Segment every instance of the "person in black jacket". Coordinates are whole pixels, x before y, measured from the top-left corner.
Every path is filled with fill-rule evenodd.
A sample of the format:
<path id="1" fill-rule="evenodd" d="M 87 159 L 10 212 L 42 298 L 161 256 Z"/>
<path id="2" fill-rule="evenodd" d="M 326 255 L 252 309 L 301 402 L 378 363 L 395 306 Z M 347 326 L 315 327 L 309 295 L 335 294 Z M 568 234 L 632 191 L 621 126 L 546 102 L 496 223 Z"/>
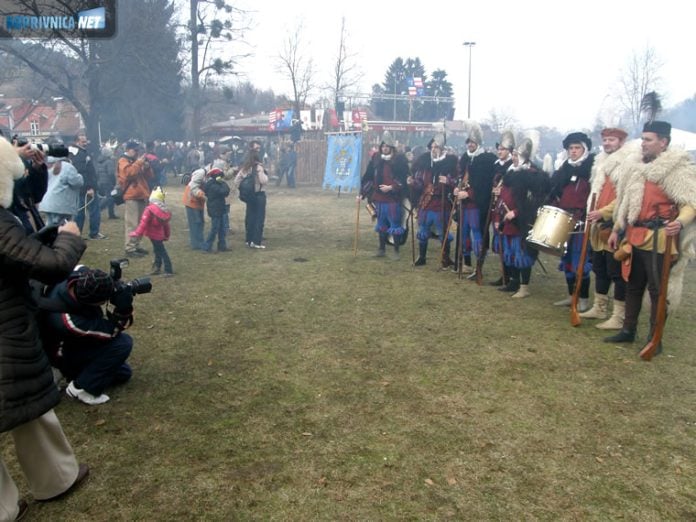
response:
<path id="1" fill-rule="evenodd" d="M 4 138 L 0 138 L 0 258 L 0 380 L 0 433 L 8 432 L 13 440 L 17 459 L 33 495 L 38 500 L 52 500 L 67 493 L 84 480 L 90 469 L 85 465 L 79 465 L 53 410 L 59 401 L 59 392 L 54 382 L 50 364 L 41 344 L 35 313 L 35 305 L 31 298 L 29 278 L 48 284 L 56 283 L 68 275 L 85 250 L 77 225 L 70 222 L 56 229 L 57 235 L 50 245 L 45 245 L 38 239 L 28 236 L 20 221 L 9 209 L 12 204 L 14 181 L 24 176 L 25 167 L 15 150 Z M 20 501 L 17 488 L 0 457 L 0 519 L 13 520 L 23 515 L 27 508 L 26 502 Z"/>
<path id="2" fill-rule="evenodd" d="M 52 356 L 53 363 L 70 382 L 65 390 L 68 396 L 89 405 L 98 405 L 106 402 L 111 398 L 102 392 L 110 386 L 127 382 L 133 372 L 126 361 L 131 353 L 133 341 L 129 335 L 123 332 L 132 322 L 132 309 L 133 294 L 130 288 L 115 285 L 113 278 L 103 271 L 82 266 L 48 292 L 47 299 L 56 304 L 56 311 L 49 312 L 45 322 L 53 342 L 46 348 Z M 102 306 L 109 301 L 114 307 L 105 314 Z"/>
<path id="3" fill-rule="evenodd" d="M 116 162 L 113 150 L 109 145 L 103 147 L 96 163 L 95 170 L 97 178 L 98 188 L 98 192 L 101 198 L 101 210 L 107 207 L 109 219 L 117 219 L 118 217 L 115 212 L 115 202 L 110 195 L 116 184 Z"/>
<path id="4" fill-rule="evenodd" d="M 90 154 L 87 149 L 88 143 L 87 137 L 83 134 L 77 134 L 74 145 L 69 147 L 71 161 L 79 173 L 83 176 L 84 182 L 78 205 L 78 212 L 76 222 L 82 232 L 85 220 L 85 206 L 89 213 L 89 238 L 94 240 L 103 239 L 107 239 L 106 236 L 100 233 L 101 211 L 98 193 L 98 182 L 93 162 Z"/>
<path id="5" fill-rule="evenodd" d="M 208 215 L 211 219 L 211 227 L 204 248 L 205 251 L 211 252 L 216 235 L 218 239 L 218 251 L 221 252 L 227 251 L 226 236 L 226 230 L 224 222 L 224 217 L 227 211 L 225 201 L 230 192 L 230 188 L 224 179 L 224 174 L 222 169 L 214 168 L 207 172 L 204 189 L 207 199 L 206 203 Z"/>

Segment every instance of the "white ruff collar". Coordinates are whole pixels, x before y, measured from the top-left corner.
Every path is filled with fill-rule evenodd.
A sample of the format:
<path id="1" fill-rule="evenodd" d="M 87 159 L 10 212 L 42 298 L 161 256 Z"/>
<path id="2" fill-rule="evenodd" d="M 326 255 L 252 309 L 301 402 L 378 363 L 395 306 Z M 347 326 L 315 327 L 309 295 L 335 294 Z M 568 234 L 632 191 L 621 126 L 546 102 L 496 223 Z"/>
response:
<path id="1" fill-rule="evenodd" d="M 473 152 L 468 151 L 466 152 L 470 159 L 471 157 L 472 159 L 479 155 L 483 152 L 483 150 L 479 145 L 476 150 Z"/>

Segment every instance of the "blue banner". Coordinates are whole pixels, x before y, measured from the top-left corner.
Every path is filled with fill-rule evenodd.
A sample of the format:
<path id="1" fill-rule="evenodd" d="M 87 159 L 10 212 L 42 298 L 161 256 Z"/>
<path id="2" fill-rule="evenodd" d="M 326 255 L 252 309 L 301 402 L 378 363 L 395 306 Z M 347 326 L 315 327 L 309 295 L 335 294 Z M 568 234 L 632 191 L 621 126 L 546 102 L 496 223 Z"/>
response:
<path id="1" fill-rule="evenodd" d="M 328 187 L 335 188 L 340 187 L 340 189 L 349 192 L 353 189 L 359 189 L 361 173 L 360 172 L 362 148 L 362 136 L 359 132 L 352 134 L 344 134 L 328 135 L 328 151 L 323 186 L 324 190 Z"/>

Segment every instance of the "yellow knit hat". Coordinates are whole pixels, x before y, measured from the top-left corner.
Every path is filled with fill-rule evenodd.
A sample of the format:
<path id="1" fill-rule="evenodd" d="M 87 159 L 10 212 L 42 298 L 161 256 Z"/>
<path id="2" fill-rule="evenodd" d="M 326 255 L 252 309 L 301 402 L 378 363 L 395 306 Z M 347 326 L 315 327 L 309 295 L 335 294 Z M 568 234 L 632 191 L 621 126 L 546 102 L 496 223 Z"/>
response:
<path id="1" fill-rule="evenodd" d="M 151 202 L 159 202 L 164 203 L 165 199 L 165 195 L 160 186 L 153 188 L 149 200 Z"/>

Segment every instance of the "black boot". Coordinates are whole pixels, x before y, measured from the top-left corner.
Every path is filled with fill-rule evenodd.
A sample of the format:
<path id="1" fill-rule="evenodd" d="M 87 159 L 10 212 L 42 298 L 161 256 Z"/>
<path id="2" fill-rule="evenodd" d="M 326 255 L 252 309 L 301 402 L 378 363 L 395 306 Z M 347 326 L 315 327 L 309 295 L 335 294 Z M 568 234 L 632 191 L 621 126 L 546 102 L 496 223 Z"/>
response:
<path id="1" fill-rule="evenodd" d="M 419 256 L 416 260 L 414 264 L 416 266 L 422 266 L 426 264 L 427 242 L 425 243 L 419 243 Z"/>
<path id="2" fill-rule="evenodd" d="M 604 338 L 603 341 L 609 343 L 621 343 L 634 342 L 635 338 L 635 330 L 628 330 L 622 328 L 618 333 L 612 336 Z"/>
<path id="3" fill-rule="evenodd" d="M 520 284 L 519 273 L 518 269 L 508 266 L 504 266 L 504 272 L 506 277 L 508 281 L 506 285 L 498 289 L 499 291 L 506 292 L 518 292 Z"/>
<path id="4" fill-rule="evenodd" d="M 518 291 L 520 286 L 519 279 L 515 278 L 510 278 L 507 284 L 507 285 L 498 288 L 498 291 L 505 292 L 513 292 L 513 293 Z"/>
<path id="5" fill-rule="evenodd" d="M 488 285 L 492 286 L 499 287 L 503 286 L 503 280 L 502 275 L 501 277 L 494 281 L 488 283 Z"/>
<path id="6" fill-rule="evenodd" d="M 384 257 L 385 255 L 386 243 L 387 238 L 387 234 L 383 233 L 379 233 L 379 246 L 378 250 L 375 255 L 375 257 Z"/>
<path id="7" fill-rule="evenodd" d="M 454 265 L 454 261 L 451 259 L 450 254 L 451 249 L 450 248 L 450 241 L 446 241 L 445 246 L 444 253 L 443 257 L 441 261 L 441 266 L 444 270 L 445 269 L 453 265 Z"/>

